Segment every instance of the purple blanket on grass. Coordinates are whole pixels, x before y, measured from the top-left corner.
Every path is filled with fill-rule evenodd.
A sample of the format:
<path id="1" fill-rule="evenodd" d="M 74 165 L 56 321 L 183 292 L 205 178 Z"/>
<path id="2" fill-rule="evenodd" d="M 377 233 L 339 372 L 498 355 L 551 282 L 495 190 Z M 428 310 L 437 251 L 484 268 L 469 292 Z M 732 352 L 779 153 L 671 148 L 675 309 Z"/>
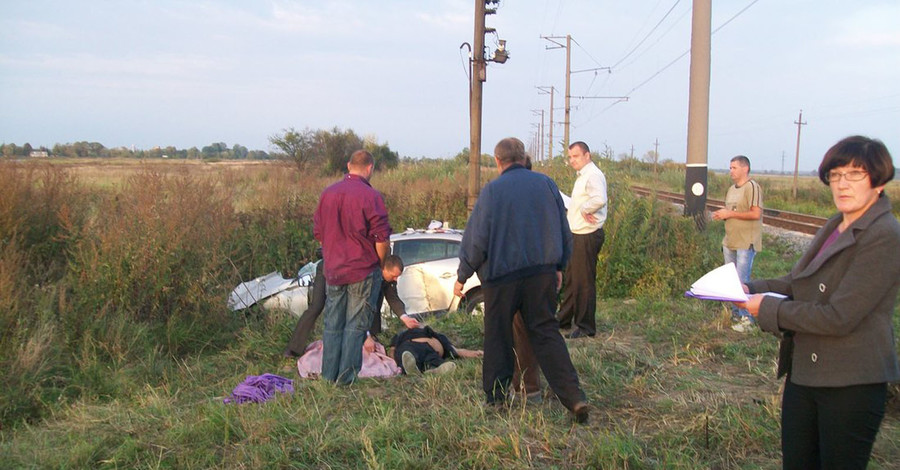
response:
<path id="1" fill-rule="evenodd" d="M 223 403 L 235 403 L 240 404 L 248 402 L 261 403 L 266 401 L 275 396 L 275 392 L 288 393 L 294 393 L 292 380 L 273 374 L 267 373 L 259 376 L 247 376 L 244 382 L 235 387 L 230 398 L 225 398 Z"/>

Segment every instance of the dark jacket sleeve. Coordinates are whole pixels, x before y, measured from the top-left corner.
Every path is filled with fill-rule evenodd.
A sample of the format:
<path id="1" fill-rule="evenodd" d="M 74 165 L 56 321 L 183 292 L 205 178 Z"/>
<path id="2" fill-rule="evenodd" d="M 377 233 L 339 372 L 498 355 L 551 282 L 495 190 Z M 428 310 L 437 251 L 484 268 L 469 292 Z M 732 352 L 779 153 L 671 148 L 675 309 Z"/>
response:
<path id="1" fill-rule="evenodd" d="M 552 180 L 550 180 L 553 187 L 551 191 L 560 214 L 560 224 L 562 228 L 562 258 L 557 268 L 558 271 L 563 271 L 571 256 L 573 241 L 573 236 L 569 226 L 566 214 L 566 209 L 558 188 Z"/>
<path id="2" fill-rule="evenodd" d="M 460 261 L 457 274 L 458 282 L 463 283 L 480 269 L 487 257 L 488 238 L 490 227 L 489 228 L 490 186 L 483 189 L 477 200 L 466 226 L 460 248 L 459 257 Z"/>
<path id="3" fill-rule="evenodd" d="M 393 313 L 399 318 L 406 314 L 405 305 L 399 295 L 396 282 L 382 282 L 382 291 L 385 299 L 388 303 Z"/>

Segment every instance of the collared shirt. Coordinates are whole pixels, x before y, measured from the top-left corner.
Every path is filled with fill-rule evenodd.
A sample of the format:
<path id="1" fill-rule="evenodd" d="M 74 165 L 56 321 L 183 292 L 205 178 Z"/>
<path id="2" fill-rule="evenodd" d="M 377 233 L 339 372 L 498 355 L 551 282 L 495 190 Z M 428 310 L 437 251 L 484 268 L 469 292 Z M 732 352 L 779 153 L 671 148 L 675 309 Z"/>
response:
<path id="1" fill-rule="evenodd" d="M 347 174 L 342 180 L 330 186 L 323 191 L 314 215 L 314 236 L 322 245 L 326 276 L 326 283 L 330 285 L 345 285 L 359 282 L 381 265 L 375 247 L 375 242 L 388 242 L 391 232 L 386 209 L 381 194 L 372 188 L 367 180 L 357 175 Z"/>
<path id="2" fill-rule="evenodd" d="M 578 171 L 567 213 L 568 224 L 573 234 L 590 234 L 602 228 L 607 217 L 607 183 L 603 172 L 591 161 Z M 593 224 L 588 222 L 581 213 L 593 214 L 598 221 Z"/>

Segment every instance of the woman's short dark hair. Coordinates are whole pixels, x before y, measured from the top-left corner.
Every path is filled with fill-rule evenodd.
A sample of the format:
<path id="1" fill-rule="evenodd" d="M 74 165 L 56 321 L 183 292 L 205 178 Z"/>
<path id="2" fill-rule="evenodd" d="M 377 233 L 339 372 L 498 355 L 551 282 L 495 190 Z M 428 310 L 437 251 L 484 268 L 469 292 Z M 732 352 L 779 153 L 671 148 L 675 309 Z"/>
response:
<path id="1" fill-rule="evenodd" d="M 883 186 L 893 179 L 895 171 L 891 155 L 882 141 L 858 135 L 844 138 L 833 146 L 826 152 L 818 169 L 819 179 L 828 186 L 828 174 L 832 169 L 845 166 L 851 166 L 863 168 L 867 173 L 872 187 Z"/>

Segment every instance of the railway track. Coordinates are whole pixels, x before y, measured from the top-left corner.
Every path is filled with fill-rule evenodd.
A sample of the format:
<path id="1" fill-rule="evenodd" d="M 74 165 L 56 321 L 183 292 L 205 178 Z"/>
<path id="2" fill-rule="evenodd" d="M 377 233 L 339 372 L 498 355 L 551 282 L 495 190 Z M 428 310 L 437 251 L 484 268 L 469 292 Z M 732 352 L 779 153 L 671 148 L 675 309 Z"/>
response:
<path id="1" fill-rule="evenodd" d="M 763 208 L 763 223 L 768 225 L 808 234 L 815 234 L 826 222 L 827 218 L 768 208 Z M 655 193 L 657 199 L 684 205 L 684 195 L 679 193 L 657 190 L 639 186 L 632 186 L 632 190 L 637 194 L 643 196 L 650 196 Z M 707 199 L 706 209 L 713 212 L 724 207 L 724 200 Z"/>

